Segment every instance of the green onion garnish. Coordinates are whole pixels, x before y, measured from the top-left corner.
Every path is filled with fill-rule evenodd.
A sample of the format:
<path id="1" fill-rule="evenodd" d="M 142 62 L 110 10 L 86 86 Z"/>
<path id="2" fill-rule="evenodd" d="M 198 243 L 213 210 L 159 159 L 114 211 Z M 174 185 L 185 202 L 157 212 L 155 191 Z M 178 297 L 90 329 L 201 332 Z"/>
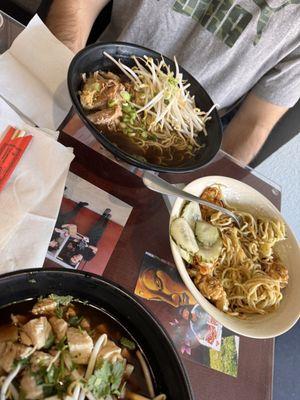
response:
<path id="1" fill-rule="evenodd" d="M 113 100 L 109 100 L 108 103 L 108 107 L 111 107 L 109 108 L 116 106 L 118 103 L 116 99 L 111 99 Z"/>
<path id="2" fill-rule="evenodd" d="M 130 95 L 127 91 L 123 91 L 120 93 L 122 97 L 125 101 L 130 101 L 131 96 Z"/>
<path id="3" fill-rule="evenodd" d="M 92 90 L 99 91 L 100 89 L 100 85 L 97 81 L 96 83 L 94 83 L 91 85 L 92 89 Z"/>

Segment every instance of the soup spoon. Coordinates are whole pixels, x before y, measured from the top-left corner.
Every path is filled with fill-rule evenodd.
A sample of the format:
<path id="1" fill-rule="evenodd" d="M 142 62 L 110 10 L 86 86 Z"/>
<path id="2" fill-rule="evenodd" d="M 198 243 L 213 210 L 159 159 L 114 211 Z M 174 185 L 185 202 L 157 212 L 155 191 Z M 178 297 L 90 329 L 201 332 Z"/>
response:
<path id="1" fill-rule="evenodd" d="M 212 203 L 202 200 L 196 196 L 184 191 L 177 188 L 151 172 L 147 171 L 143 171 L 142 179 L 145 186 L 151 190 L 162 194 L 176 196 L 189 201 L 195 202 L 201 205 L 206 206 L 227 215 L 232 218 L 240 229 L 242 225 L 242 222 L 239 216 L 235 214 L 231 211 L 227 209 Z"/>

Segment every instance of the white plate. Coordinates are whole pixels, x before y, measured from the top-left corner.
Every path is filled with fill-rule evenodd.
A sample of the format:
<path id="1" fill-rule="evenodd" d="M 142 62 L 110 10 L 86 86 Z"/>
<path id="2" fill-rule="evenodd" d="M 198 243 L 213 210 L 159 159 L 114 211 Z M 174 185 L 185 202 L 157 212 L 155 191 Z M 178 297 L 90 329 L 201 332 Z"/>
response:
<path id="1" fill-rule="evenodd" d="M 237 333 L 248 337 L 257 338 L 270 338 L 282 334 L 291 328 L 298 320 L 300 313 L 300 251 L 298 243 L 293 233 L 277 209 L 270 201 L 257 191 L 244 183 L 231 178 L 219 176 L 211 176 L 198 179 L 187 185 L 184 190 L 198 196 L 203 192 L 205 188 L 214 184 L 218 184 L 222 185 L 222 192 L 227 202 L 231 205 L 235 206 L 237 210 L 246 211 L 252 213 L 256 216 L 265 216 L 282 220 L 286 223 L 287 240 L 278 243 L 275 247 L 283 262 L 287 266 L 289 273 L 289 282 L 287 287 L 283 291 L 283 299 L 279 307 L 275 312 L 265 315 L 255 315 L 248 319 L 244 320 L 229 315 L 219 310 L 206 299 L 195 286 L 192 280 L 189 276 L 184 262 L 175 243 L 170 237 L 171 248 L 176 266 L 184 282 L 198 303 L 211 315 L 218 321 L 227 328 Z M 175 203 L 171 213 L 170 222 L 179 215 L 185 200 L 178 198 Z"/>

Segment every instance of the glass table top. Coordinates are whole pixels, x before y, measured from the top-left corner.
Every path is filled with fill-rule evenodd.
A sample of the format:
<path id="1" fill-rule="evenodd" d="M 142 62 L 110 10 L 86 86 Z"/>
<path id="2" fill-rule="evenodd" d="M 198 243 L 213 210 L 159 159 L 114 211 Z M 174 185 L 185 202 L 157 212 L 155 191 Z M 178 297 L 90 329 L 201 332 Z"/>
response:
<path id="1" fill-rule="evenodd" d="M 0 10 L 0 54 L 4 53 L 10 46 L 14 40 L 24 28 L 24 26 L 14 19 L 8 15 L 1 11 L 1 7 Z"/>
<path id="2" fill-rule="evenodd" d="M 172 261 L 168 243 L 168 237 L 157 228 L 162 224 L 168 225 L 169 214 L 165 202 L 156 194 L 150 193 L 134 175 L 139 175 L 139 171 L 115 158 L 103 148 L 82 123 L 78 116 L 71 113 L 60 128 L 61 132 L 59 140 L 66 146 L 73 147 L 76 156 L 71 168 L 72 172 L 87 180 L 94 185 L 106 191 L 133 206 L 133 213 L 105 271 L 104 276 L 120 284 L 129 290 L 133 290 L 134 278 L 138 272 L 141 259 L 146 251 L 151 251 L 167 260 Z M 251 388 L 256 388 L 257 399 L 271 399 L 272 386 L 273 340 L 260 341 L 241 338 L 241 359 L 239 363 L 240 370 L 238 378 L 234 380 L 204 367 L 195 368 L 194 364 L 190 362 L 185 362 L 196 397 L 195 398 L 210 398 L 216 391 L 216 385 L 220 394 L 224 399 L 238 398 L 239 393 L 243 393 L 243 399 L 252 399 Z M 281 190 L 280 186 L 220 150 L 216 157 L 206 166 L 192 173 L 175 175 L 165 174 L 164 178 L 173 184 L 182 185 L 202 176 L 213 175 L 225 175 L 242 181 L 256 188 L 272 201 L 276 206 L 280 208 Z M 21 24 L 0 10 L 0 53 L 4 52 L 9 48 L 13 41 L 24 28 Z M 148 224 L 149 208 L 155 215 Z M 129 267 L 130 271 L 123 266 L 125 258 Z M 153 235 L 156 228 L 159 232 Z M 160 305 L 154 304 L 154 308 Z"/>

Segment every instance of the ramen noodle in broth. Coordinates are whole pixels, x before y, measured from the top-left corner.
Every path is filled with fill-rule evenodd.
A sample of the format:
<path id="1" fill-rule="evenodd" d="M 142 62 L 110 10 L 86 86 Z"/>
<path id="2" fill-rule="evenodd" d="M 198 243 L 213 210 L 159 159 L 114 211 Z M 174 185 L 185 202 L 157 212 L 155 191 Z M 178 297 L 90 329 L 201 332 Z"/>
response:
<path id="1" fill-rule="evenodd" d="M 170 67 L 162 60 L 157 62 L 146 56 L 142 58 L 132 57 L 134 65 L 131 69 L 108 54 L 104 53 L 118 68 L 118 73 L 97 71 L 88 75 L 82 74 L 82 87 L 79 94 L 81 104 L 89 120 L 114 144 L 125 152 L 142 161 L 163 166 L 179 166 L 184 164 L 195 156 L 205 145 L 206 123 L 211 117 L 209 116 L 214 107 L 206 113 L 196 107 L 194 98 L 188 91 L 190 84 L 183 79 L 175 58 L 176 72 L 171 71 Z"/>

